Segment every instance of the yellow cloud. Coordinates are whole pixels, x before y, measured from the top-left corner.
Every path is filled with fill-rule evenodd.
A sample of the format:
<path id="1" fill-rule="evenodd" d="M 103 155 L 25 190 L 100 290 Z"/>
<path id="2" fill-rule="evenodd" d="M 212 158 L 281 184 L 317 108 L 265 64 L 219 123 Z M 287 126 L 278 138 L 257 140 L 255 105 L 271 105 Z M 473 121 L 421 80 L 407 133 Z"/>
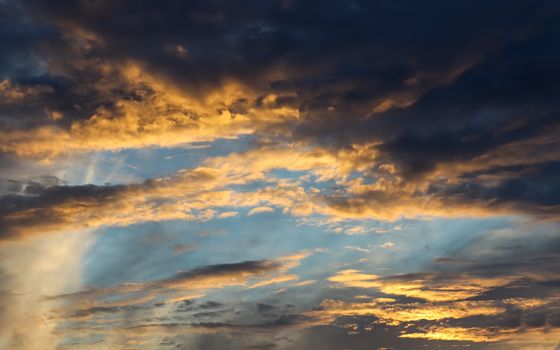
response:
<path id="1" fill-rule="evenodd" d="M 484 207 L 474 208 L 458 203 L 446 203 L 439 197 L 414 195 L 419 189 L 415 184 L 403 184 L 399 178 L 392 175 L 386 177 L 380 176 L 376 182 L 369 184 L 362 179 L 352 179 L 351 174 L 356 171 L 367 172 L 375 163 L 374 145 L 363 145 L 340 151 L 334 151 L 298 144 L 279 147 L 264 146 L 244 152 L 209 158 L 196 168 L 184 169 L 169 177 L 155 178 L 139 184 L 108 187 L 69 187 L 58 190 L 65 193 L 52 202 L 46 195 L 35 207 L 33 198 L 29 202 L 30 206 L 6 212 L 1 219 L 8 238 L 31 235 L 38 232 L 48 232 L 107 226 L 124 226 L 140 222 L 171 220 L 208 220 L 233 216 L 232 208 L 248 208 L 249 215 L 271 211 L 276 208 L 301 219 L 313 216 L 313 220 L 331 223 L 349 219 L 366 219 L 393 220 L 404 217 L 433 216 L 494 215 L 507 209 L 501 208 L 490 211 Z M 305 176 L 282 178 L 273 175 L 272 170 L 304 171 L 317 182 L 334 180 L 341 190 L 334 192 L 302 183 L 309 180 Z M 260 180 L 264 185 L 255 190 L 242 191 L 235 186 L 252 183 Z M 365 232 L 360 225 L 346 230 L 347 235 Z"/>
<path id="2" fill-rule="evenodd" d="M 397 275 L 383 278 L 376 275 L 365 274 L 357 270 L 344 270 L 328 278 L 328 280 L 344 287 L 363 288 L 374 288 L 386 294 L 397 295 L 419 298 L 431 301 L 447 301 L 462 300 L 479 295 L 490 288 L 505 285 L 512 281 L 518 277 L 512 275 L 505 278 L 486 278 L 474 277 L 463 274 L 454 275 L 449 278 L 437 279 L 438 275 L 426 273 L 406 275 Z"/>
<path id="3" fill-rule="evenodd" d="M 472 328 L 456 327 L 429 327 L 426 332 L 410 333 L 404 333 L 399 336 L 402 338 L 417 338 L 435 340 L 462 341 L 483 342 L 502 342 L 516 345 L 516 349 L 518 348 L 527 350 L 534 349 L 549 349 L 557 345 L 560 334 L 560 329 L 556 328 L 549 329 L 543 328 L 521 328 L 499 329 L 494 329 L 471 327 Z M 524 343 L 528 347 L 523 347 Z"/>
<path id="4" fill-rule="evenodd" d="M 339 300 L 326 300 L 321 303 L 321 311 L 308 311 L 307 315 L 324 318 L 328 316 L 335 318 L 341 316 L 364 316 L 368 315 L 377 317 L 387 324 L 395 325 L 408 322 L 424 320 L 439 320 L 451 318 L 463 318 L 473 316 L 486 316 L 502 314 L 506 309 L 497 305 L 492 301 L 472 301 L 428 303 L 388 304 L 384 302 L 375 301 L 362 303 L 338 301 Z"/>
<path id="5" fill-rule="evenodd" d="M 254 208 L 247 214 L 250 216 L 257 214 L 264 213 L 273 213 L 274 211 L 274 209 L 270 207 L 265 206 L 261 206 L 259 207 Z"/>
<path id="6" fill-rule="evenodd" d="M 113 66 L 109 61 L 98 65 L 96 69 L 103 77 L 94 88 L 101 94 L 110 99 L 110 92 L 118 88 L 125 88 L 135 92 L 140 97 L 134 100 L 119 97 L 113 98 L 112 108 L 99 106 L 94 114 L 85 120 L 75 120 L 69 129 L 64 129 L 53 126 L 44 126 L 29 130 L 18 130 L 4 131 L 0 133 L 0 151 L 14 153 L 21 157 L 51 158 L 62 154 L 154 146 L 169 147 L 224 138 L 235 138 L 241 135 L 253 133 L 261 128 L 299 118 L 298 110 L 285 107 L 249 105 L 243 112 L 234 110 L 233 106 L 240 101 L 254 101 L 259 94 L 233 81 L 227 82 L 218 89 L 195 94 L 181 89 L 147 72 L 137 63 L 129 62 L 119 67 Z M 14 86 L 8 81 L 2 81 L 0 85 L 0 96 L 5 95 L 11 99 L 22 98 L 36 91 L 24 91 Z"/>
<path id="7" fill-rule="evenodd" d="M 275 277 L 255 283 L 248 288 L 252 289 L 275 284 L 283 283 L 297 280 L 300 278 L 299 277 L 295 275 L 286 275 L 282 276 L 279 276 Z"/>
<path id="8" fill-rule="evenodd" d="M 232 211 L 226 211 L 228 212 L 223 212 L 218 215 L 217 218 L 227 218 L 234 217 L 238 216 L 238 212 Z"/>

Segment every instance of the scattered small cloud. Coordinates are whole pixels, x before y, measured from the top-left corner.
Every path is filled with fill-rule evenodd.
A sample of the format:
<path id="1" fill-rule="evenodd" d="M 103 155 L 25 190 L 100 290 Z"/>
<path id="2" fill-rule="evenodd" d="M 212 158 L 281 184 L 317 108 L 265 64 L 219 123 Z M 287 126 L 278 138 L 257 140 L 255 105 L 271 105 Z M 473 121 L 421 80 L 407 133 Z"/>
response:
<path id="1" fill-rule="evenodd" d="M 224 219 L 222 218 L 226 218 L 237 217 L 239 215 L 238 212 L 232 211 L 226 211 L 228 212 L 223 212 L 218 215 L 217 218 Z"/>
<path id="2" fill-rule="evenodd" d="M 273 213 L 274 211 L 274 209 L 270 207 L 264 206 L 259 206 L 261 207 L 256 207 L 250 210 L 248 214 L 250 216 L 257 215 L 255 214 L 269 213 Z"/>

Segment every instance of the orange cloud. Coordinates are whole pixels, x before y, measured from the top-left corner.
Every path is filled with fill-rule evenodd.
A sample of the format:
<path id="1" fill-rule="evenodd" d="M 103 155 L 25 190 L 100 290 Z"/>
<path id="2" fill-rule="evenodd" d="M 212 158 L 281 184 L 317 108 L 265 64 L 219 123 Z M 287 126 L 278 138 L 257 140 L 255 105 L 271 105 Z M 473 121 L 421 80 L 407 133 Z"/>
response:
<path id="1" fill-rule="evenodd" d="M 445 319 L 455 318 L 458 319 L 473 316 L 484 316 L 497 315 L 504 312 L 505 308 L 497 305 L 492 301 L 468 301 L 452 302 L 428 303 L 388 304 L 383 301 L 376 301 L 361 303 L 332 300 L 326 300 L 321 303 L 321 311 L 308 311 L 307 315 L 323 318 L 325 320 L 329 320 L 328 316 L 332 317 L 329 322 L 333 322 L 336 317 L 345 316 L 374 316 L 380 319 L 384 323 L 391 325 L 396 325 L 409 322 L 425 320 L 435 321 Z"/>
<path id="2" fill-rule="evenodd" d="M 459 201 L 449 201 L 443 197 L 422 195 L 422 184 L 404 183 L 398 176 L 382 171 L 375 183 L 367 183 L 362 179 L 353 179 L 350 175 L 356 172 L 366 174 L 375 166 L 375 145 L 359 146 L 346 150 L 334 151 L 298 144 L 279 147 L 262 147 L 221 157 L 208 158 L 198 167 L 181 171 L 170 177 L 155 178 L 139 184 L 115 186 L 86 186 L 50 188 L 21 202 L 26 205 L 13 206 L 0 217 L 0 221 L 5 228 L 4 239 L 32 235 L 38 232 L 60 231 L 109 226 L 124 226 L 140 222 L 171 220 L 209 220 L 234 215 L 231 208 L 248 208 L 250 214 L 281 209 L 283 213 L 293 215 L 301 219 L 310 218 L 318 222 L 333 223 L 351 219 L 362 219 L 395 220 L 403 217 L 434 216 L 483 216 L 505 214 L 509 212 L 508 206 L 498 206 L 491 209 L 484 205 L 476 207 Z M 307 173 L 296 178 L 274 176 L 272 171 L 279 169 Z M 312 185 L 312 181 L 318 182 L 327 181 L 336 181 L 339 190 L 322 189 Z M 234 186 L 247 184 L 261 180 L 264 185 L 253 191 L 242 191 Z M 349 234 L 363 232 L 358 226 L 345 232 Z"/>
<path id="3" fill-rule="evenodd" d="M 499 342 L 511 344 L 521 349 L 549 349 L 557 345 L 560 334 L 560 329 L 528 328 L 494 329 L 472 327 L 468 328 L 460 327 L 429 327 L 425 332 L 411 333 L 404 333 L 399 336 L 402 338 L 416 338 L 434 340 L 459 341 L 482 342 Z"/>
<path id="4" fill-rule="evenodd" d="M 438 274 L 423 273 L 404 275 L 397 275 L 383 278 L 376 275 L 365 274 L 357 270 L 344 270 L 328 278 L 329 281 L 336 282 L 339 286 L 358 288 L 374 288 L 386 294 L 397 295 L 419 298 L 431 301 L 445 301 L 462 300 L 479 295 L 490 288 L 505 285 L 516 279 L 517 276 L 486 278 L 475 277 L 464 274 L 459 274 L 446 278 L 438 279 Z"/>
<path id="5" fill-rule="evenodd" d="M 240 101 L 254 101 L 259 95 L 247 87 L 232 81 L 224 84 L 221 88 L 195 95 L 179 88 L 147 72 L 137 63 L 129 62 L 120 67 L 115 67 L 110 61 L 98 65 L 95 70 L 103 77 L 94 88 L 102 95 L 110 97 L 112 91 L 118 88 L 125 88 L 140 94 L 139 99 L 114 98 L 111 108 L 100 106 L 87 120 L 74 120 L 68 130 L 54 126 L 44 126 L 33 129 L 4 131 L 0 133 L 0 152 L 14 153 L 21 157 L 50 158 L 69 153 L 138 148 L 153 146 L 169 147 L 224 138 L 235 138 L 241 135 L 254 133 L 261 128 L 299 118 L 299 113 L 297 109 L 266 104 L 259 107 L 252 104 L 242 111 L 233 107 Z M 19 89 L 8 81 L 2 81 L 0 85 L 0 96 L 5 95 L 13 101 L 38 92 Z"/>

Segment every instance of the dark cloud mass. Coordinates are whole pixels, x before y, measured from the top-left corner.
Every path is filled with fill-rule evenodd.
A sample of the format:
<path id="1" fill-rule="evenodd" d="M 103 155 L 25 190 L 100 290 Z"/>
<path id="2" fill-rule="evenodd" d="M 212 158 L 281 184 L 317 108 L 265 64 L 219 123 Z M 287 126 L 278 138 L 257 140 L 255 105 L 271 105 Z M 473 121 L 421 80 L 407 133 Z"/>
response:
<path id="1" fill-rule="evenodd" d="M 0 282 L 0 348 L 35 350 L 48 343 L 57 349 L 86 348 L 144 349 L 153 348 L 200 349 L 471 349 L 526 350 L 559 349 L 560 265 L 558 230 L 560 209 L 560 1 L 539 1 L 293 0 L 161 0 L 0 0 Z M 318 243 L 315 231 L 335 232 Z M 41 325 L 40 331 L 26 333 L 27 325 Z M 195 231 L 229 234 L 194 235 Z M 308 266 L 299 262 L 312 255 Z"/>
<path id="2" fill-rule="evenodd" d="M 506 6 L 497 1 L 455 3 L 402 1 L 360 2 L 323 2 L 320 6 L 308 1 L 293 1 L 234 3 L 199 1 L 188 2 L 164 1 L 155 8 L 152 2 L 103 1 L 17 2 L 7 1 L 3 7 L 2 35 L 10 39 L 3 42 L 8 53 L 3 74 L 5 97 L 0 110 L 4 131 L 52 124 L 67 130 L 74 122 L 86 120 L 105 111 L 112 118 L 123 118 L 127 112 L 116 101 L 148 101 L 157 94 L 151 86 L 119 77 L 118 66 L 130 62 L 195 96 L 201 97 L 232 80 L 256 90 L 256 95 L 230 102 L 224 107 L 235 113 L 260 106 L 267 94 L 277 94 L 273 104 L 295 108 L 304 117 L 289 133 L 297 139 L 335 148 L 373 142 L 377 144 L 378 161 L 394 164 L 399 174 L 406 179 L 425 177 L 448 165 L 473 161 L 492 162 L 500 149 L 525 146 L 525 152 L 509 162 L 524 164 L 557 159 L 558 103 L 559 84 L 558 5 L 554 2 L 513 1 Z M 18 152 L 18 141 L 8 141 L 3 148 L 8 152 Z M 487 196 L 505 189 L 490 188 Z M 516 181 L 517 174 L 513 174 L 506 186 Z M 165 114 L 178 107 L 169 106 Z"/>

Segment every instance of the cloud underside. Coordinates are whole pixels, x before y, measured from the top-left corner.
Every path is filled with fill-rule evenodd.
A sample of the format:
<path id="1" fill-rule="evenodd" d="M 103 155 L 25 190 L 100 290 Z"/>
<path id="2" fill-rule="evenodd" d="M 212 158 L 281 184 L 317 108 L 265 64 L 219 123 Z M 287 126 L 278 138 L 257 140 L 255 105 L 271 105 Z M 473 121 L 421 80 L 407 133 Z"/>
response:
<path id="1" fill-rule="evenodd" d="M 21 6 L 7 6 L 15 32 L 26 40 L 5 44 L 29 66 L 7 65 L 0 87 L 0 150 L 5 158 L 28 159 L 48 163 L 70 154 L 152 147 L 174 147 L 248 135 L 257 140 L 252 150 L 217 159 L 207 159 L 201 168 L 187 169 L 169 179 L 155 179 L 136 185 L 59 187 L 3 195 L 1 212 L 2 238 L 59 230 L 127 224 L 151 220 L 211 218 L 211 210 L 232 212 L 232 207 L 279 208 L 300 216 L 321 215 L 332 218 L 372 218 L 385 220 L 421 216 L 478 216 L 520 214 L 546 219 L 557 218 L 559 206 L 558 102 L 555 97 L 559 91 L 555 23 L 547 30 L 535 30 L 534 23 L 551 18 L 558 9 L 553 3 L 526 8 L 520 4 L 501 15 L 513 18 L 521 10 L 525 19 L 521 22 L 478 20 L 480 30 L 451 25 L 460 40 L 426 40 L 424 27 L 417 22 L 413 4 L 390 10 L 383 4 L 356 3 L 357 9 L 330 2 L 323 10 L 313 9 L 306 4 L 256 4 L 251 14 L 229 4 L 227 11 L 216 4 L 193 3 L 178 12 L 192 14 L 188 23 L 165 12 L 179 9 L 162 7 L 154 17 L 145 17 L 144 4 L 130 15 L 152 34 L 140 41 L 134 35 L 137 23 L 120 20 L 124 4 L 111 5 L 101 2 L 91 8 L 83 2 L 69 2 L 64 12 L 32 1 Z M 396 30 L 378 33 L 381 23 L 393 27 L 391 17 L 410 19 L 416 35 L 409 39 Z M 241 193 L 232 186 L 266 180 L 271 186 L 258 189 L 265 196 L 257 204 L 253 193 Z M 469 23 L 481 11 L 444 9 L 455 21 Z M 305 177 L 277 179 L 269 173 L 279 169 L 306 173 Z M 359 14 L 388 12 L 392 14 L 380 22 Z M 165 17 L 165 25 L 179 34 L 171 39 L 159 26 Z M 309 187 L 316 181 L 334 181 L 336 186 Z M 196 201 L 206 194 L 210 199 L 205 207 Z M 402 52 L 387 49 L 396 41 Z M 234 30 L 227 36 L 219 35 L 225 27 Z M 344 23 L 348 30 L 331 32 Z M 450 25 L 442 14 L 440 25 Z M 24 15 L 32 21 L 18 21 Z"/>
<path id="2" fill-rule="evenodd" d="M 41 182 L 5 180 L 2 187 L 6 190 L 0 207 L 1 239 L 11 239 L 58 231 L 71 231 L 111 226 L 125 226 L 146 221 L 180 220 L 204 221 L 237 216 L 239 210 L 247 210 L 249 215 L 276 211 L 303 219 L 327 222 L 355 219 L 397 220 L 401 218 L 430 217 L 482 217 L 517 214 L 544 220 L 556 220 L 558 207 L 555 190 L 560 173 L 560 163 L 550 162 L 517 166 L 497 166 L 490 170 L 462 173 L 443 180 L 440 175 L 417 182 L 408 182 L 396 174 L 388 173 L 384 167 L 375 168 L 374 150 L 370 147 L 331 152 L 320 149 L 271 148 L 267 147 L 221 157 L 207 158 L 201 166 L 183 170 L 170 177 L 149 179 L 142 183 L 122 185 L 94 185 L 66 186 L 57 181 L 48 183 Z M 307 173 L 301 177 L 283 177 L 274 175 L 275 169 Z M 378 180 L 366 184 L 367 178 L 353 178 L 360 170 Z M 516 170 L 522 171 L 525 175 L 516 174 Z M 256 189 L 249 185 L 259 184 Z M 328 184 L 335 182 L 336 188 Z"/>
<path id="3" fill-rule="evenodd" d="M 421 348 L 427 344 L 449 346 L 504 346 L 516 349 L 544 348 L 554 346 L 560 333 L 560 319 L 555 311 L 560 305 L 558 289 L 560 257 L 554 251 L 558 244 L 557 240 L 548 242 L 550 246 L 532 254 L 515 254 L 511 252 L 478 260 L 442 258 L 436 261 L 432 272 L 379 276 L 356 270 L 341 270 L 325 280 L 336 295 L 345 295 L 345 299 L 327 298 L 313 307 L 303 305 L 297 296 L 307 283 L 293 283 L 299 278 L 291 274 L 310 253 L 304 252 L 275 259 L 209 266 L 178 273 L 170 278 L 140 283 L 131 283 L 45 298 L 42 302 L 63 301 L 49 317 L 61 323 L 56 334 L 79 339 L 85 343 L 97 337 L 111 344 L 123 344 L 130 341 L 144 341 L 149 348 L 157 334 L 178 343 L 189 337 L 228 336 L 239 346 L 248 339 L 254 342 L 275 336 L 274 346 L 284 346 L 286 337 L 297 347 L 315 332 L 340 332 L 340 341 L 360 347 L 360 336 L 379 334 L 381 341 Z M 286 287 L 282 294 L 268 302 L 239 300 L 211 301 L 217 291 L 262 288 L 274 285 Z"/>
<path id="4" fill-rule="evenodd" d="M 560 260 L 557 252 L 558 238 L 546 239 L 537 249 L 518 246 L 499 249 L 507 240 L 503 238 L 494 243 L 487 239 L 473 242 L 462 248 L 454 258 L 439 258 L 431 264 L 429 272 L 379 276 L 356 270 L 342 270 L 328 278 L 335 288 L 353 291 L 354 300 L 325 299 L 317 309 L 306 313 L 335 324 L 342 319 L 358 319 L 356 332 L 363 332 L 365 326 L 374 329 L 381 324 L 399 328 L 399 338 L 422 339 L 433 341 L 466 342 L 488 344 L 489 348 L 509 347 L 526 349 L 555 346 L 560 329 L 560 320 L 556 311 L 560 301 L 558 291 L 559 276 L 557 272 Z M 485 246 L 489 248 L 490 254 L 481 253 Z"/>

